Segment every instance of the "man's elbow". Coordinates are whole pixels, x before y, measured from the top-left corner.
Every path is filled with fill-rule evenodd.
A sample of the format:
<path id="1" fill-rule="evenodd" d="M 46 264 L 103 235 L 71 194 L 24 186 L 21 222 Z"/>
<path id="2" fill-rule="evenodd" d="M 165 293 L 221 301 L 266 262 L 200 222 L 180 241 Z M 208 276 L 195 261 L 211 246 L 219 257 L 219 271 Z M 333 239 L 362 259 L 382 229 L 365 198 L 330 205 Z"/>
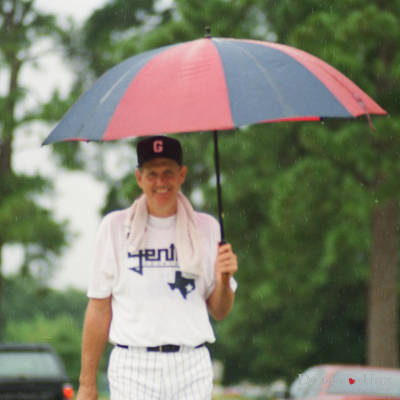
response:
<path id="1" fill-rule="evenodd" d="M 210 302 L 208 304 L 208 310 L 213 319 L 217 321 L 220 321 L 226 318 L 230 313 L 233 307 L 234 300 L 234 296 L 232 296 L 232 300 L 228 303 L 215 305 Z"/>
<path id="2" fill-rule="evenodd" d="M 214 320 L 219 321 L 223 320 L 224 319 L 229 315 L 230 311 L 230 309 L 228 310 L 220 311 L 220 310 L 212 312 L 211 310 L 210 313 Z"/>

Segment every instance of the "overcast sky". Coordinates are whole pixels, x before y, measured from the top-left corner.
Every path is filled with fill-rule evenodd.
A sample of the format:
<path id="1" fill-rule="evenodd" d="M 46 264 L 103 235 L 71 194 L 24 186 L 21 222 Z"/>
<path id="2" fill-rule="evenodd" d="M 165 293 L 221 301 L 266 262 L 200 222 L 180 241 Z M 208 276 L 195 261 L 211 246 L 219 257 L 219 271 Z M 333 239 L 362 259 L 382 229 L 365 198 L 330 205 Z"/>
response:
<path id="1" fill-rule="evenodd" d="M 99 210 L 103 203 L 106 187 L 84 172 L 69 173 L 56 168 L 51 156 L 50 148 L 40 146 L 45 134 L 50 132 L 51 127 L 37 124 L 28 132 L 18 132 L 15 143 L 13 166 L 16 171 L 26 173 L 39 172 L 55 179 L 56 199 L 46 201 L 52 203 L 52 207 L 58 220 L 70 219 L 71 223 L 71 229 L 75 235 L 71 248 L 60 257 L 58 272 L 51 283 L 52 287 L 63 288 L 71 286 L 86 290 L 87 284 L 95 233 L 99 222 Z M 63 61 L 57 53 L 50 53 L 42 58 L 37 69 L 30 68 L 23 71 L 23 83 L 31 89 L 28 100 L 30 104 L 48 99 L 53 88 L 58 87 L 62 92 L 66 92 L 73 78 L 70 71 L 63 65 Z M 103 5 L 106 0 L 36 0 L 37 7 L 56 15 L 61 25 L 69 15 L 80 24 L 95 9 Z M 4 251 L 4 274 L 14 273 L 21 260 L 21 252 L 17 247 L 7 246 Z"/>
<path id="2" fill-rule="evenodd" d="M 65 1 L 57 0 L 36 0 L 35 4 L 37 7 L 47 11 L 56 15 L 61 19 L 71 16 L 77 21 L 81 22 L 93 12 L 96 8 L 100 7 L 107 2 L 104 0 L 69 0 Z"/>

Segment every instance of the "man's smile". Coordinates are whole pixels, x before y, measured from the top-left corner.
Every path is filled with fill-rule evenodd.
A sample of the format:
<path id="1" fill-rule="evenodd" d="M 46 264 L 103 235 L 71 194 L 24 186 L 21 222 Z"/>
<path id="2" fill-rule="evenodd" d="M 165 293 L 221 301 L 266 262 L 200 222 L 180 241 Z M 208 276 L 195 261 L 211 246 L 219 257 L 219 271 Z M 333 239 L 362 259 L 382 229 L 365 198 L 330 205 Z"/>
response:
<path id="1" fill-rule="evenodd" d="M 169 192 L 171 190 L 168 188 L 158 188 L 160 189 L 155 189 L 155 193 L 160 194 L 165 194 Z"/>

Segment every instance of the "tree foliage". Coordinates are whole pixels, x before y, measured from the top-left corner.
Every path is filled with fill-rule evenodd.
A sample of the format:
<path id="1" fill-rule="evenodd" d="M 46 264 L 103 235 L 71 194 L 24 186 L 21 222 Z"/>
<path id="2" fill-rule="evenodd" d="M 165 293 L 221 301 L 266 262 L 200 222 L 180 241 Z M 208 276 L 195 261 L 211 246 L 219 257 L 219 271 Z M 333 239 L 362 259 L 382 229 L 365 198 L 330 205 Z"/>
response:
<path id="1" fill-rule="evenodd" d="M 348 2 L 320 3 L 309 1 L 297 5 L 294 9 L 286 2 L 266 1 L 265 5 L 268 9 L 268 19 L 278 34 L 278 38 L 321 57 L 343 71 L 390 113 L 390 118 L 373 119 L 377 132 L 368 131 L 365 123 L 329 124 L 329 135 L 322 128 L 314 129 L 308 134 L 302 129 L 302 141 L 310 152 L 311 160 L 322 157 L 329 157 L 336 169 L 347 178 L 347 182 L 353 181 L 353 186 L 348 185 L 343 195 L 348 198 L 357 192 L 363 196 L 358 199 L 358 208 L 364 216 L 363 231 L 368 240 L 363 254 L 365 274 L 370 276 L 368 292 L 364 299 L 368 302 L 366 323 L 368 350 L 364 356 L 366 362 L 376 365 L 398 366 L 398 320 L 397 316 L 398 294 L 398 216 L 399 196 L 397 155 L 400 148 L 399 137 L 396 133 L 399 124 L 398 105 L 395 100 L 399 96 L 398 49 L 396 45 L 399 35 L 398 20 L 400 5 L 398 1 L 383 4 L 377 1 L 365 3 L 357 0 Z M 356 245 L 354 236 L 343 220 L 342 234 L 348 253 L 359 254 L 360 246 Z M 342 252 L 339 241 L 335 247 L 336 259 Z M 326 232 L 331 244 L 335 230 Z M 357 209 L 353 208 L 349 217 L 357 215 Z M 296 23 L 286 23 L 296 17 Z M 385 301 L 380 300 L 384 291 Z M 348 269 L 355 268 L 350 263 Z"/>
<path id="2" fill-rule="evenodd" d="M 28 109 L 24 100 L 29 91 L 21 85 L 21 71 L 28 65 L 32 64 L 40 55 L 36 53 L 35 44 L 42 39 L 59 31 L 56 25 L 54 16 L 43 13 L 37 10 L 34 5 L 34 0 L 1 0 L 0 5 L 0 72 L 4 78 L 0 94 L 0 218 L 2 229 L 0 236 L 0 300 L 2 299 L 2 265 L 1 252 L 6 244 L 19 244 L 23 246 L 25 256 L 21 267 L 25 273 L 32 273 L 32 267 L 38 264 L 41 270 L 51 271 L 53 256 L 59 254 L 66 241 L 65 234 L 65 223 L 56 223 L 50 211 L 39 204 L 38 198 L 41 194 L 49 192 L 51 186 L 44 178 L 38 175 L 25 175 L 16 173 L 13 168 L 13 145 L 17 132 L 22 132 L 27 123 L 39 117 L 40 113 L 36 108 Z M 0 301 L 0 337 L 4 324 L 1 315 L 2 306 Z"/>

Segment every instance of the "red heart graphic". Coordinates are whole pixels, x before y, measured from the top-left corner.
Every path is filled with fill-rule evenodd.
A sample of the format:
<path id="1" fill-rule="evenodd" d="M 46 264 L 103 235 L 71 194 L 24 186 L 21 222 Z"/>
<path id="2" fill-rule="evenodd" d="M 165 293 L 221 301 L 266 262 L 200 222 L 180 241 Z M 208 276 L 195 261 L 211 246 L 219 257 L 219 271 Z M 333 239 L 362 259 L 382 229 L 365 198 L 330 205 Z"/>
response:
<path id="1" fill-rule="evenodd" d="M 351 378 L 349 378 L 349 382 L 351 385 L 355 383 L 355 379 Z"/>

